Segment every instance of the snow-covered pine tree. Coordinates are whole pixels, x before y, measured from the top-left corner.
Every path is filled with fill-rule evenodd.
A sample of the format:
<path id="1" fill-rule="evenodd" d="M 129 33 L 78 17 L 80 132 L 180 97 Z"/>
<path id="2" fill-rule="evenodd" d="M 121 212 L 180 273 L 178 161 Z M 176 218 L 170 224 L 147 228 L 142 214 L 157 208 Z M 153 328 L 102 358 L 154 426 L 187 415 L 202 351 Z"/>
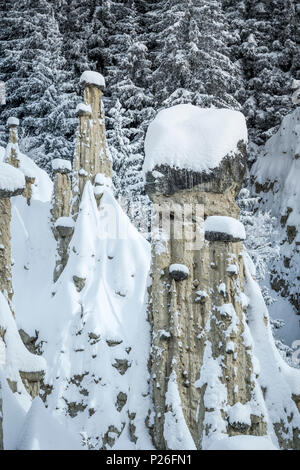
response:
<path id="1" fill-rule="evenodd" d="M 299 36 L 297 39 L 297 25 L 296 2 L 292 0 L 245 0 L 241 1 L 223 0 L 225 11 L 232 31 L 240 36 L 240 44 L 233 44 L 231 52 L 234 57 L 241 60 L 246 80 L 246 87 L 245 94 L 239 94 L 239 100 L 243 106 L 243 110 L 248 119 L 250 135 L 257 144 L 262 144 L 276 129 L 284 115 L 291 111 L 293 105 L 290 98 L 292 77 L 296 78 L 299 71 L 299 61 L 297 62 L 297 56 L 299 59 Z"/>
<path id="2" fill-rule="evenodd" d="M 229 57 L 229 45 L 231 40 L 226 19 L 222 11 L 221 2 L 216 0 L 186 0 L 182 1 L 174 0 L 152 2 L 152 7 L 148 14 L 151 31 L 148 39 L 153 46 L 152 52 L 155 69 L 153 76 L 153 92 L 160 105 L 168 106 L 180 103 L 190 102 L 205 107 L 209 106 L 239 108 L 235 95 L 242 85 L 242 72 L 238 63 L 233 63 Z"/>
<path id="3" fill-rule="evenodd" d="M 94 22 L 94 31 L 102 31 L 99 37 L 94 32 L 90 39 L 93 46 L 90 57 L 101 60 L 100 51 L 102 55 L 107 87 L 105 103 L 107 115 L 108 146 L 113 156 L 114 168 L 114 181 L 117 195 L 130 214 L 137 226 L 144 225 L 145 218 L 141 213 L 141 206 L 147 205 L 147 199 L 144 193 L 141 169 L 144 158 L 144 136 L 150 120 L 154 116 L 153 99 L 150 89 L 151 68 L 148 56 L 148 50 L 144 42 L 144 32 L 140 27 L 135 1 L 107 1 L 95 9 Z M 98 62 L 98 67 L 102 64 Z"/>
<path id="4" fill-rule="evenodd" d="M 3 20 L 4 27 L 0 35 L 0 48 L 1 52 L 0 67 L 0 79 L 6 81 L 7 93 L 7 105 L 1 116 L 2 125 L 11 113 L 22 119 L 22 143 L 23 149 L 42 166 L 48 168 L 48 162 L 57 157 L 70 159 L 73 152 L 73 136 L 75 120 L 72 114 L 72 103 L 75 97 L 68 84 L 68 74 L 65 69 L 65 60 L 62 53 L 63 47 L 63 39 L 60 33 L 54 14 L 53 6 L 47 0 L 42 0 L 38 2 L 21 0 L 18 4 L 12 1 L 8 2 Z"/>

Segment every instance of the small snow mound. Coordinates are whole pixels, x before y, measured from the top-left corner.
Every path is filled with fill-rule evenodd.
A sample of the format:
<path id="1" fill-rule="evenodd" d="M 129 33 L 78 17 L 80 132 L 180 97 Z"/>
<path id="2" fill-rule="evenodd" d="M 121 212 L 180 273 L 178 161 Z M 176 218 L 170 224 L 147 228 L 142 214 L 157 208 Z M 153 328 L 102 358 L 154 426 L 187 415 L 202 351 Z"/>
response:
<path id="1" fill-rule="evenodd" d="M 105 186 L 109 188 L 112 187 L 112 180 L 111 178 L 106 176 L 106 175 L 102 173 L 97 173 L 95 177 L 95 186 Z"/>
<path id="2" fill-rule="evenodd" d="M 190 272 L 188 267 L 182 264 L 171 264 L 169 267 L 169 272 L 172 278 L 176 280 L 177 281 L 186 279 L 189 275 Z"/>
<path id="3" fill-rule="evenodd" d="M 9 117 L 11 118 L 8 118 L 7 122 L 7 126 L 19 126 L 19 122 L 20 123 L 18 118 L 14 117 Z"/>
<path id="4" fill-rule="evenodd" d="M 75 109 L 76 114 L 92 114 L 92 111 L 91 106 L 84 103 L 79 103 L 76 107 L 76 111 Z"/>
<path id="5" fill-rule="evenodd" d="M 228 239 L 237 240 L 245 240 L 246 236 L 244 225 L 238 220 L 228 216 L 211 216 L 206 219 L 204 223 L 205 238 L 210 239 L 212 238 L 207 234 L 223 234 L 227 235 Z"/>
<path id="6" fill-rule="evenodd" d="M 160 111 L 150 125 L 147 132 L 145 142 L 145 159 L 143 169 L 144 173 L 150 172 L 157 166 L 164 164 L 173 167 L 189 169 L 199 172 L 208 172 L 212 169 L 218 167 L 224 157 L 236 151 L 239 141 L 247 142 L 247 129 L 244 115 L 240 112 L 227 109 L 218 109 L 202 108 L 189 104 L 181 104 Z"/>
<path id="7" fill-rule="evenodd" d="M 73 217 L 61 217 L 57 219 L 55 223 L 55 227 L 64 227 L 73 228 L 75 225 L 74 220 L 71 218 Z"/>
<path id="8" fill-rule="evenodd" d="M 17 169 L 10 165 L 5 163 L 0 163 L 0 191 L 4 195 L 7 193 L 11 195 L 14 193 L 20 192 L 24 189 L 25 185 L 25 179 L 23 173 Z"/>
<path id="9" fill-rule="evenodd" d="M 278 450 L 274 445 L 269 437 L 263 436 L 241 435 L 236 435 L 236 436 L 220 438 L 212 439 L 212 442 L 206 450 Z"/>
<path id="10" fill-rule="evenodd" d="M 251 426 L 251 410 L 249 406 L 250 405 L 240 403 L 239 401 L 232 406 L 230 408 L 228 412 L 229 423 L 233 426 L 237 426 L 238 425 L 242 427 L 245 426 Z"/>
<path id="11" fill-rule="evenodd" d="M 43 403 L 39 397 L 36 397 L 33 401 L 30 409 L 26 417 L 17 445 L 17 450 L 82 450 L 79 439 L 76 435 L 72 435 L 58 420 L 50 411 L 45 408 Z"/>
<path id="12" fill-rule="evenodd" d="M 71 163 L 69 160 L 61 159 L 62 158 L 57 158 L 52 160 L 52 170 L 54 171 L 71 172 L 72 168 Z"/>
<path id="13" fill-rule="evenodd" d="M 87 71 L 83 72 L 80 78 L 80 82 L 83 86 L 88 85 L 94 85 L 98 87 L 103 89 L 105 86 L 105 80 L 103 76 L 97 72 L 91 71 Z"/>

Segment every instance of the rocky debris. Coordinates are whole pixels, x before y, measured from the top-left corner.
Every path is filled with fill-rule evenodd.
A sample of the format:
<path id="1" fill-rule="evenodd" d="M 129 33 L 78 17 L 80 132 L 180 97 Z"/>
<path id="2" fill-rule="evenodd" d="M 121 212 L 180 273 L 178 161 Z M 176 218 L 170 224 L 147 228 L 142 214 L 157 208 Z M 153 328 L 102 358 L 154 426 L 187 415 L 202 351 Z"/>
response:
<path id="1" fill-rule="evenodd" d="M 111 449 L 115 443 L 116 440 L 120 435 L 124 428 L 125 424 L 124 422 L 120 430 L 115 427 L 116 426 L 110 425 L 108 428 L 107 432 L 104 434 L 102 442 L 102 450 L 106 450 L 108 445 Z"/>
<path id="2" fill-rule="evenodd" d="M 64 398 L 63 398 L 67 406 L 67 412 L 69 415 L 69 416 L 73 418 L 77 416 L 79 412 L 80 413 L 83 412 L 87 407 L 87 405 L 82 402 L 69 402 Z"/>
<path id="3" fill-rule="evenodd" d="M 32 398 L 34 398 L 39 395 L 40 389 L 40 384 L 43 379 L 45 373 L 44 371 L 34 372 L 24 372 L 20 371 L 20 376 L 24 385 L 26 390 Z"/>
<path id="4" fill-rule="evenodd" d="M 73 281 L 76 288 L 77 292 L 81 292 L 85 286 L 86 279 L 85 278 L 81 278 L 75 275 L 73 277 Z"/>
<path id="5" fill-rule="evenodd" d="M 75 225 L 73 219 L 70 217 L 61 217 L 55 221 L 55 227 L 59 234 L 62 238 L 70 237 L 73 235 L 74 231 L 74 227 Z"/>
<path id="6" fill-rule="evenodd" d="M 119 392 L 117 397 L 116 406 L 117 410 L 120 412 L 121 412 L 127 401 L 127 394 L 123 392 Z"/>
<path id="7" fill-rule="evenodd" d="M 131 364 L 127 359 L 115 359 L 115 363 L 112 364 L 113 367 L 117 369 L 120 374 L 123 375 L 127 372 L 128 368 L 132 365 Z"/>

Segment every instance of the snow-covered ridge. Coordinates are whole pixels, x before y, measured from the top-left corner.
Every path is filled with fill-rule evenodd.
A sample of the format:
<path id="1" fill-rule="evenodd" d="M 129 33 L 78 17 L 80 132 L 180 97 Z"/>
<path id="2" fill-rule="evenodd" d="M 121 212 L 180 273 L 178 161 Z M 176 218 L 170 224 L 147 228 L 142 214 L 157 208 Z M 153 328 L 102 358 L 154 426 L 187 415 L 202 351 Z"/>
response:
<path id="1" fill-rule="evenodd" d="M 160 165 L 167 165 L 171 167 L 188 169 L 198 172 L 207 172 L 219 166 L 224 157 L 235 152 L 240 141 L 247 142 L 247 129 L 244 115 L 240 112 L 227 109 L 202 108 L 189 104 L 181 104 L 160 111 L 150 125 L 147 132 L 145 142 L 145 158 L 143 169 L 145 174 Z"/>

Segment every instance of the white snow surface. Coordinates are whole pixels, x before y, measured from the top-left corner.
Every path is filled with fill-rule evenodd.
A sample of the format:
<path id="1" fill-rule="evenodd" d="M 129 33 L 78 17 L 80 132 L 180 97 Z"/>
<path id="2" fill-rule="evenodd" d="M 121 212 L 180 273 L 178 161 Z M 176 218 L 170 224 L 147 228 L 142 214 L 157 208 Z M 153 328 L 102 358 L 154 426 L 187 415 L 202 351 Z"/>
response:
<path id="1" fill-rule="evenodd" d="M 226 450 L 230 451 L 235 450 L 279 450 L 279 448 L 274 445 L 269 437 L 263 436 L 241 435 L 237 435 L 235 436 L 212 439 L 210 446 L 206 450 L 214 451 L 217 450 Z"/>
<path id="2" fill-rule="evenodd" d="M 56 244 L 50 226 L 50 197 L 48 202 L 33 200 L 31 206 L 27 206 L 25 199 L 20 196 L 13 199 L 12 251 L 15 262 L 13 267 L 14 299 L 17 324 L 34 337 L 35 330 L 39 331 L 39 340 L 46 341 L 42 346 L 43 356 L 48 364 L 45 381 L 53 387 L 53 392 L 47 398 L 47 404 L 51 413 L 56 413 L 63 425 L 77 435 L 81 433 L 86 446 L 99 449 L 109 426 L 113 426 L 119 431 L 115 435 L 114 448 L 132 448 L 134 444 L 130 441 L 128 413 L 137 413 L 133 421 L 136 428 L 137 441 L 134 449 L 149 449 L 154 448 L 144 422 L 151 404 L 147 383 L 148 377 L 147 363 L 150 350 L 150 332 L 146 317 L 146 297 L 148 277 L 150 266 L 150 245 L 135 229 L 114 198 L 110 189 L 102 187 L 101 211 L 97 208 L 92 185 L 87 182 L 70 246 L 69 262 L 57 283 L 53 285 L 53 272 L 55 264 Z M 127 400 L 123 409 L 118 412 L 115 406 L 119 392 L 127 394 Z M 85 279 L 85 287 L 79 294 L 73 282 L 73 275 Z M 67 413 L 70 402 L 79 404 L 83 408 L 71 418 Z M 117 369 L 119 360 L 127 361 L 128 369 L 123 375 Z M 88 390 L 88 395 L 82 394 L 83 390 Z"/>
<path id="3" fill-rule="evenodd" d="M 250 426 L 251 424 L 251 409 L 248 404 L 243 404 L 239 402 L 238 402 L 234 404 L 236 405 L 231 406 L 229 410 L 228 411 L 228 415 L 230 424 L 238 423 L 245 424 Z"/>
<path id="4" fill-rule="evenodd" d="M 11 118 L 8 118 L 7 122 L 7 126 L 19 126 L 20 123 L 18 118 L 14 117 L 9 117 Z"/>
<path id="5" fill-rule="evenodd" d="M 279 131 L 268 140 L 262 150 L 261 154 L 251 169 L 251 174 L 256 177 L 256 181 L 262 184 L 269 182 L 275 184 L 274 190 L 270 192 L 271 197 L 263 197 L 267 200 L 266 208 L 271 210 L 273 215 L 280 217 L 286 214 L 287 206 L 293 209 L 288 219 L 288 225 L 293 225 L 300 226 L 300 187 L 299 183 L 300 175 L 300 108 L 298 107 L 294 112 L 284 117 L 281 125 Z"/>
<path id="6" fill-rule="evenodd" d="M 39 397 L 35 397 L 27 414 L 20 432 L 16 447 L 17 450 L 83 450 L 79 437 L 75 436 L 60 423 L 57 416 L 47 410 Z"/>
<path id="7" fill-rule="evenodd" d="M 55 227 L 66 227 L 70 228 L 74 227 L 75 223 L 72 217 L 61 217 L 57 219 L 55 223 Z"/>
<path id="8" fill-rule="evenodd" d="M 164 415 L 164 437 L 166 441 L 168 449 L 177 450 L 196 450 L 195 444 L 186 423 L 183 413 L 180 396 L 177 383 L 177 379 L 175 371 L 172 371 L 169 378 L 168 387 L 166 394 L 166 403 L 168 411 Z"/>
<path id="9" fill-rule="evenodd" d="M 205 232 L 210 232 L 225 233 L 241 240 L 244 240 L 246 237 L 245 229 L 243 224 L 241 222 L 234 218 L 226 216 L 209 216 L 204 222 L 204 228 Z"/>
<path id="10" fill-rule="evenodd" d="M 57 158 L 55 159 L 53 159 L 51 163 L 52 164 L 52 168 L 54 171 L 63 170 L 65 171 L 66 170 L 70 173 L 72 169 L 72 165 L 70 161 L 65 159 Z"/>
<path id="11" fill-rule="evenodd" d="M 105 87 L 105 81 L 104 77 L 100 73 L 93 71 L 84 71 L 81 76 L 80 79 L 80 83 L 83 84 L 95 85 L 101 87 Z"/>
<path id="12" fill-rule="evenodd" d="M 76 114 L 80 112 L 82 112 L 92 114 L 92 111 L 91 106 L 84 103 L 79 103 L 76 107 L 76 111 L 75 109 Z"/>
<path id="13" fill-rule="evenodd" d="M 202 108 L 189 104 L 181 104 L 160 111 L 150 125 L 147 131 L 145 142 L 145 158 L 143 168 L 145 174 L 153 170 L 156 166 L 167 165 L 171 167 L 189 169 L 199 172 L 210 172 L 219 165 L 224 157 L 235 152 L 239 141 L 247 142 L 247 129 L 244 115 L 240 112 L 227 109 Z"/>
<path id="14" fill-rule="evenodd" d="M 178 271 L 183 273 L 187 275 L 189 275 L 189 269 L 186 265 L 182 264 L 178 264 L 174 263 L 176 264 L 171 264 L 169 267 L 169 273 L 170 273 Z"/>
<path id="15" fill-rule="evenodd" d="M 0 190 L 5 191 L 13 192 L 21 189 L 25 187 L 25 179 L 23 173 L 9 164 L 5 163 L 0 163 Z"/>

